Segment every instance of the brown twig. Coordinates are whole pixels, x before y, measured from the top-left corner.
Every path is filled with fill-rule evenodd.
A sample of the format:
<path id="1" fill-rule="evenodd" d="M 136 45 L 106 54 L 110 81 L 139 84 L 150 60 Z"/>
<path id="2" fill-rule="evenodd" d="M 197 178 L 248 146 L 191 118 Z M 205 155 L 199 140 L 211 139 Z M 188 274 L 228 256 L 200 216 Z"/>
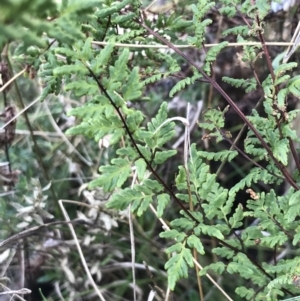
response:
<path id="1" fill-rule="evenodd" d="M 247 118 L 239 108 L 223 89 L 222 89 L 218 83 L 207 75 L 192 59 L 179 49 L 177 48 L 171 43 L 157 33 L 141 21 L 137 20 L 135 21 L 144 28 L 151 34 L 179 55 L 192 66 L 196 68 L 209 83 L 214 86 L 214 87 L 225 99 L 249 128 L 250 128 L 266 150 L 269 156 L 274 162 L 291 186 L 298 190 L 300 189 L 298 185 L 294 181 L 286 169 L 274 156 L 272 151 L 266 142 L 251 122 Z"/>

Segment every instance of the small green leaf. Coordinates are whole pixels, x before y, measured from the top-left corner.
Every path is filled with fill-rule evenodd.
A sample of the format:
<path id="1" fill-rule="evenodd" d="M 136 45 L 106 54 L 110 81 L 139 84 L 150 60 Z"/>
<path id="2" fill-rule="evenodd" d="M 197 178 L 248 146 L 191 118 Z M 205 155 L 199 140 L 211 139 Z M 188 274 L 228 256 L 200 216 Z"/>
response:
<path id="1" fill-rule="evenodd" d="M 129 205 L 131 203 L 135 200 L 137 199 L 139 200 L 143 197 L 142 194 L 130 188 L 125 188 L 125 189 L 120 191 L 120 192 L 113 194 L 106 205 L 106 208 L 112 209 L 122 210 L 126 209 Z"/>
<path id="2" fill-rule="evenodd" d="M 170 196 L 167 194 L 159 194 L 157 197 L 158 206 L 157 207 L 157 215 L 159 218 L 162 217 L 164 210 L 167 205 L 170 201 Z"/>
<path id="3" fill-rule="evenodd" d="M 279 67 L 274 70 L 274 71 L 276 78 L 279 78 L 288 71 L 292 70 L 292 69 L 297 67 L 298 64 L 294 62 L 292 62 L 288 63 L 280 64 Z"/>
<path id="4" fill-rule="evenodd" d="M 220 230 L 217 229 L 213 226 L 201 224 L 199 224 L 194 230 L 195 234 L 198 235 L 202 232 L 204 234 L 211 236 L 213 236 L 219 239 L 224 239 L 224 237 Z"/>
<path id="5" fill-rule="evenodd" d="M 294 77 L 289 80 L 287 87 L 288 88 L 290 93 L 291 93 L 296 97 L 300 98 L 300 75 L 298 75 Z"/>
<path id="6" fill-rule="evenodd" d="M 202 269 L 199 273 L 200 276 L 207 275 L 205 274 L 209 271 L 207 270 L 211 270 L 220 275 L 225 271 L 226 267 L 226 265 L 222 262 L 215 262 L 217 263 L 213 263 L 209 265 Z"/>
<path id="7" fill-rule="evenodd" d="M 177 246 L 181 248 L 181 251 L 171 257 L 165 265 L 165 269 L 167 269 L 168 275 L 168 284 L 171 290 L 174 290 L 176 282 L 181 278 L 187 278 L 188 276 L 188 267 L 193 267 L 193 257 L 190 249 L 186 249 L 182 244 L 181 246 Z"/>
<path id="8" fill-rule="evenodd" d="M 79 81 L 73 81 L 69 83 L 65 86 L 65 90 L 67 91 L 72 90 L 76 96 L 80 97 L 84 95 L 89 96 L 87 95 L 92 95 L 96 94 L 99 90 L 99 89 L 95 82 L 90 83 L 87 81 L 83 81 L 77 80 Z"/>
<path id="9" fill-rule="evenodd" d="M 161 164 L 171 157 L 175 155 L 178 152 L 175 150 L 169 150 L 167 151 L 157 151 L 155 154 L 155 156 L 154 160 L 155 164 Z"/>
<path id="10" fill-rule="evenodd" d="M 139 181 L 142 181 L 144 177 L 145 172 L 147 168 L 147 165 L 144 159 L 142 158 L 139 159 L 135 161 L 135 162 L 137 173 L 137 174 Z"/>
<path id="11" fill-rule="evenodd" d="M 299 190 L 294 192 L 293 192 L 289 200 L 289 204 L 290 206 L 295 205 L 296 205 L 300 204 L 300 192 Z"/>
<path id="12" fill-rule="evenodd" d="M 170 222 L 170 224 L 172 227 L 181 228 L 187 231 L 188 231 L 194 228 L 195 224 L 195 221 L 190 220 L 190 219 L 185 217 L 181 217 L 181 218 L 174 219 L 174 220 Z"/>
<path id="13" fill-rule="evenodd" d="M 235 253 L 234 251 L 229 249 L 226 247 L 216 247 L 218 248 L 214 248 L 212 252 L 219 256 L 223 257 L 224 258 L 230 259 L 233 258 L 233 257 Z"/>
<path id="14" fill-rule="evenodd" d="M 232 228 L 240 228 L 238 227 L 242 226 L 242 222 L 241 222 L 243 218 L 243 208 L 241 204 L 240 203 L 236 209 L 235 213 L 233 215 L 229 220 L 229 224 L 230 224 Z"/>
<path id="15" fill-rule="evenodd" d="M 255 292 L 252 288 L 248 289 L 245 287 L 241 286 L 241 287 L 236 288 L 235 292 L 240 296 L 243 298 L 246 298 L 247 300 L 251 300 L 253 297 L 255 293 Z"/>
<path id="16" fill-rule="evenodd" d="M 266 244 L 267 246 L 272 248 L 276 246 L 280 246 L 284 244 L 288 239 L 288 238 L 284 233 L 280 232 L 277 235 L 273 234 L 269 236 L 262 237 L 260 240 L 261 240 L 261 244 Z"/>
<path id="17" fill-rule="evenodd" d="M 205 253 L 202 243 L 199 237 L 198 237 L 194 235 L 190 235 L 187 240 L 187 244 L 190 246 L 188 247 L 195 248 L 199 254 L 204 255 Z"/>
<path id="18" fill-rule="evenodd" d="M 86 61 L 90 59 L 92 55 L 92 52 L 91 43 L 93 40 L 93 38 L 92 37 L 88 37 L 86 40 L 81 52 L 81 59 L 84 61 Z"/>
<path id="19" fill-rule="evenodd" d="M 185 234 L 180 232 L 175 229 L 170 229 L 172 230 L 167 230 L 159 234 L 160 237 L 163 238 L 173 239 L 177 241 L 177 240 L 182 241 L 182 240 L 185 236 Z"/>
<path id="20" fill-rule="evenodd" d="M 100 71 L 105 68 L 108 63 L 109 60 L 114 49 L 114 44 L 109 44 L 105 46 L 96 57 L 94 61 L 93 59 L 91 66 L 91 69 L 94 73 L 99 74 Z"/>
<path id="21" fill-rule="evenodd" d="M 53 74 L 56 75 L 62 75 L 77 74 L 81 74 L 85 75 L 88 74 L 88 70 L 84 67 L 85 66 L 81 64 L 78 64 L 74 65 L 66 65 L 58 67 L 57 67 L 53 70 Z"/>
<path id="22" fill-rule="evenodd" d="M 116 158 L 111 161 L 113 165 L 100 166 L 99 170 L 102 174 L 96 179 L 89 183 L 89 187 L 92 188 L 98 187 L 102 187 L 104 191 L 111 191 L 117 187 L 121 187 L 127 179 L 131 174 L 131 166 L 128 160 L 120 158 Z"/>
<path id="23" fill-rule="evenodd" d="M 124 86 L 123 93 L 123 97 L 125 101 L 130 101 L 138 99 L 142 94 L 142 89 L 143 85 L 140 82 L 138 69 L 136 66 L 131 72 L 128 78 L 128 80 L 127 82 Z"/>
<path id="24" fill-rule="evenodd" d="M 286 166 L 288 163 L 289 145 L 288 141 L 287 139 L 284 139 L 277 141 L 272 145 L 272 149 L 274 157 L 280 162 L 284 165 Z"/>

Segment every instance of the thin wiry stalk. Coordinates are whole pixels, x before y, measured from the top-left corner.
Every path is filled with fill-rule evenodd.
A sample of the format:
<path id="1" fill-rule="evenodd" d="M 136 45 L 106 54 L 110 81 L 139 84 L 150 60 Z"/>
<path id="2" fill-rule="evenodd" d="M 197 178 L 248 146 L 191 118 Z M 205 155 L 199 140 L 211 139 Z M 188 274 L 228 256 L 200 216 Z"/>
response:
<path id="1" fill-rule="evenodd" d="M 4 91 L 7 87 L 19 77 L 28 69 L 26 68 L 24 68 L 24 69 L 20 71 L 20 72 L 15 75 L 0 88 L 0 93 Z"/>
<path id="2" fill-rule="evenodd" d="M 114 43 L 115 48 L 116 47 L 133 48 L 154 49 L 165 49 L 170 48 L 166 45 L 162 44 L 153 44 L 155 45 L 147 44 L 141 44 L 119 43 Z M 236 43 L 229 43 L 225 46 L 227 47 L 231 47 L 248 46 L 261 46 L 260 42 L 238 42 Z M 292 46 L 295 44 L 292 42 L 266 42 L 265 44 L 268 46 L 280 46 L 284 47 L 288 46 Z M 175 45 L 173 46 L 179 49 L 185 49 L 196 48 L 195 46 L 189 45 Z M 92 40 L 92 44 L 97 45 L 105 46 L 106 45 L 111 44 L 111 42 L 93 41 Z M 208 48 L 220 45 L 217 43 L 213 43 L 211 44 L 202 44 L 205 45 L 203 46 Z"/>
<path id="3" fill-rule="evenodd" d="M 137 298 L 136 291 L 136 283 L 135 264 L 135 241 L 134 236 L 133 219 L 131 211 L 131 203 L 128 208 L 128 218 L 130 234 L 131 253 L 132 267 L 133 288 L 134 297 L 134 301 L 136 301 L 136 296 Z M 135 169 L 132 182 L 131 187 L 132 189 L 134 185 L 137 178 L 137 171 Z"/>
<path id="4" fill-rule="evenodd" d="M 52 115 L 46 102 L 45 100 L 44 105 L 44 107 L 46 110 L 48 114 L 49 119 L 52 125 L 56 131 L 69 148 L 74 152 L 77 157 L 85 164 L 90 167 L 94 164 L 93 163 L 89 161 L 82 155 L 79 152 L 67 138 L 63 132 L 61 130 L 55 121 Z"/>
<path id="5" fill-rule="evenodd" d="M 88 267 L 84 256 L 81 249 L 76 233 L 72 224 L 70 223 L 71 221 L 66 210 L 65 209 L 63 204 L 63 200 L 59 200 L 58 203 L 61 209 L 65 219 L 68 223 L 69 228 L 74 239 L 82 264 L 85 270 L 87 276 L 89 280 L 95 291 L 99 297 L 101 301 L 105 301 L 105 299 L 102 294 L 95 282 L 90 272 Z"/>

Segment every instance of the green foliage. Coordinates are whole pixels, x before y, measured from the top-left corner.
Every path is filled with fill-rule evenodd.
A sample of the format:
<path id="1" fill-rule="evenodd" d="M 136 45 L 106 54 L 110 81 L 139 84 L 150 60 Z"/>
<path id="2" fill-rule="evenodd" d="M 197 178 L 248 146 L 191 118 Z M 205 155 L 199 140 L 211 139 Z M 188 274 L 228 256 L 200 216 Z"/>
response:
<path id="1" fill-rule="evenodd" d="M 143 185 L 136 185 L 132 188 L 126 188 L 120 192 L 116 193 L 112 196 L 107 204 L 107 208 L 114 208 L 122 210 L 126 208 L 130 204 L 132 204 L 132 212 L 137 211 L 137 215 L 140 216 L 148 207 L 152 203 L 153 199 L 158 193 L 162 191 L 162 186 L 156 181 L 148 179 L 143 182 Z M 166 197 L 163 195 L 159 199 Z"/>
<path id="2" fill-rule="evenodd" d="M 184 89 L 189 85 L 190 85 L 194 84 L 196 80 L 202 78 L 202 75 L 198 73 L 195 69 L 194 71 L 194 75 L 191 77 L 189 77 L 178 82 L 174 85 L 169 94 L 170 97 L 172 97 L 178 92 Z"/>
<path id="3" fill-rule="evenodd" d="M 131 174 L 130 161 L 129 163 L 127 159 L 117 158 L 112 160 L 113 165 L 103 166 L 98 170 L 104 174 L 98 178 L 94 180 L 90 183 L 90 188 L 96 187 L 99 186 L 104 188 L 102 189 L 106 192 L 114 190 L 117 187 L 121 187 L 130 175 Z"/>
<path id="4" fill-rule="evenodd" d="M 211 75 L 211 64 L 215 61 L 216 61 L 217 56 L 223 48 L 227 46 L 228 44 L 228 42 L 223 42 L 209 49 L 206 54 L 205 63 L 203 67 L 203 69 L 206 73 L 207 75 Z"/>
<path id="5" fill-rule="evenodd" d="M 248 93 L 252 91 L 256 90 L 257 84 L 256 80 L 254 78 L 248 79 L 236 79 L 230 78 L 225 76 L 225 77 L 222 78 L 223 81 L 235 87 L 240 88 L 240 87 L 246 90 L 244 91 L 247 93 Z"/>
<path id="6" fill-rule="evenodd" d="M 253 183 L 257 183 L 259 181 L 263 178 L 265 183 L 272 184 L 276 182 L 277 180 L 280 184 L 280 179 L 277 178 L 271 174 L 265 169 L 257 168 L 253 168 L 247 176 L 230 189 L 230 194 L 234 194 L 238 191 L 243 189 L 246 187 L 252 187 Z"/>
<path id="7" fill-rule="evenodd" d="M 171 253 L 176 252 L 176 254 L 171 257 L 167 262 L 164 267 L 168 270 L 168 283 L 169 287 L 173 290 L 177 281 L 182 278 L 187 278 L 188 276 L 188 267 L 193 267 L 194 265 L 193 261 L 193 257 L 190 249 L 185 247 L 185 244 L 179 243 L 178 243 L 165 250 L 169 254 L 173 254 Z"/>
<path id="8" fill-rule="evenodd" d="M 232 28 L 227 29 L 224 31 L 223 32 L 223 36 L 226 36 L 231 34 L 244 36 L 248 35 L 248 30 L 249 32 L 248 26 L 242 25 L 240 26 L 236 26 Z M 231 8 L 230 11 L 232 10 Z"/>
<path id="9" fill-rule="evenodd" d="M 233 160 L 238 154 L 238 152 L 236 151 L 231 151 L 223 150 L 225 151 L 221 151 L 213 153 L 204 151 L 199 151 L 198 153 L 200 156 L 209 160 L 219 161 L 223 161 L 227 159 L 229 161 Z"/>
<path id="10" fill-rule="evenodd" d="M 207 138 L 216 137 L 216 141 L 219 142 L 223 140 L 223 134 L 221 130 L 224 127 L 225 123 L 225 119 L 224 115 L 227 111 L 228 107 L 223 110 L 224 111 L 214 109 L 210 109 L 205 112 L 204 119 L 205 122 L 199 124 L 200 127 L 209 131 L 211 131 L 210 132 L 207 137 Z M 229 156 L 232 157 L 232 156 L 233 155 Z"/>
<path id="11" fill-rule="evenodd" d="M 254 2 L 221 0 L 218 4 L 205 0 L 188 6 L 186 15 L 180 16 L 174 4 L 167 14 L 160 13 L 152 24 L 146 10 L 140 10 L 140 2 L 131 0 L 115 1 L 62 1 L 59 6 L 53 1 L 3 1 L 0 16 L 0 46 L 13 41 L 18 44 L 14 50 L 15 60 L 37 70 L 44 89 L 39 100 L 56 95 L 68 95 L 73 106 L 67 116 L 75 116 L 78 120 L 65 134 L 95 140 L 93 161 L 101 166 L 88 171 L 93 176 L 88 186 L 94 193 L 84 192 L 93 209 L 98 208 L 98 202 L 105 203 L 105 208 L 98 215 L 114 213 L 130 208 L 137 217 L 134 222 L 146 223 L 149 219 L 147 211 L 157 209 L 157 218 L 170 219 L 159 236 L 168 241 L 166 269 L 169 289 L 176 291 L 176 283 L 182 278 L 190 278 L 189 269 L 194 267 L 197 252 L 207 260 L 205 268 L 199 274 L 203 276 L 211 271 L 219 275 L 233 276 L 238 279 L 234 292 L 245 300 L 273 300 L 298 293 L 295 281 L 299 275 L 299 258 L 295 256 L 300 239 L 299 169 L 298 155 L 295 145 L 300 141 L 293 125 L 300 110 L 289 110 L 289 98 L 300 98 L 300 77 L 294 73 L 298 63 L 292 62 L 271 64 L 269 52 L 265 47 L 249 44 L 253 39 L 263 41 L 265 19 L 270 9 L 270 2 L 263 0 Z M 245 71 L 243 78 L 234 78 L 226 73 L 216 76 L 219 60 L 227 50 L 228 42 L 224 41 L 199 53 L 213 31 L 211 19 L 216 8 L 226 18 L 238 17 L 244 24 L 225 30 L 222 34 L 243 43 L 238 60 Z M 191 133 L 190 120 L 185 124 L 184 149 L 174 149 L 175 138 L 179 142 L 182 129 L 173 122 L 181 111 L 170 110 L 175 93 L 180 92 L 183 100 L 186 92 L 197 88 L 201 87 L 191 99 L 199 96 L 209 100 L 199 118 L 198 128 Z M 42 218 L 53 218 L 43 207 L 45 199 L 40 184 L 36 183 L 33 197 L 24 196 L 25 204 L 10 203 L 20 217 L 43 224 Z M 244 92 L 245 102 L 258 101 L 257 93 L 262 99 L 247 116 L 243 111 L 218 83 L 221 76 L 223 81 L 231 86 L 237 97 Z M 245 135 L 228 128 L 228 119 L 235 110 L 244 124 Z M 183 38 L 198 51 L 195 60 L 174 46 L 183 42 Z M 167 37 L 173 51 L 157 49 L 140 49 L 141 44 L 153 45 Z M 234 167 L 240 178 L 229 179 L 219 163 Z M 215 104 L 218 98 L 212 88 L 207 94 L 207 82 L 231 105 Z M 258 75 L 258 67 L 262 53 L 266 59 L 265 71 Z M 285 249 L 290 257 L 278 261 L 277 256 Z M 99 190 L 103 194 L 98 201 L 92 199 Z M 82 219 L 88 224 L 94 224 L 81 212 Z M 131 43 L 130 47 L 119 47 L 119 43 Z M 168 84 L 171 78 L 177 81 L 171 88 Z M 64 269 L 74 283 L 69 267 Z M 211 252 L 219 261 L 210 260 Z M 1 203 L 1 209 L 6 210 L 6 202 Z M 153 228 L 159 229 L 151 216 Z M 218 144 L 219 150 L 214 149 L 214 139 Z M 285 192 L 279 185 L 285 181 Z M 242 135 L 244 144 L 237 145 Z M 101 175 L 94 178 L 96 168 Z M 183 58 L 189 64 L 187 69 L 183 62 Z M 85 143 L 79 147 L 85 152 Z M 157 97 L 159 89 L 164 91 Z"/>
<path id="12" fill-rule="evenodd" d="M 206 19 L 202 20 L 211 7 L 212 8 L 215 4 L 214 2 L 210 2 L 206 0 L 204 1 L 199 1 L 197 5 L 191 5 L 191 8 L 193 12 L 193 24 L 195 27 L 195 35 L 193 38 L 189 38 L 189 42 L 191 45 L 195 45 L 197 47 L 201 47 L 204 41 L 204 36 L 206 29 L 207 26 L 212 23 L 212 19 Z"/>

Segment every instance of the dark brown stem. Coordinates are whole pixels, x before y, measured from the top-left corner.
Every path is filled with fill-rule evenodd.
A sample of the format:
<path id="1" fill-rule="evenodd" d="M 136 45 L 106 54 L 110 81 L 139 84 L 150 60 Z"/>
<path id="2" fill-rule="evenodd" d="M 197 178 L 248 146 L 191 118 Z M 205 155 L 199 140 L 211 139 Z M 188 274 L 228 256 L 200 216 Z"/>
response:
<path id="1" fill-rule="evenodd" d="M 297 190 L 300 189 L 289 174 L 285 168 L 274 156 L 271 149 L 251 122 L 245 116 L 234 102 L 227 94 L 219 85 L 215 80 L 211 78 L 191 59 L 187 55 L 164 38 L 158 34 L 146 25 L 138 20 L 135 21 L 137 22 L 151 34 L 178 54 L 192 66 L 196 68 L 209 83 L 219 92 L 236 112 L 246 125 L 250 128 L 266 150 L 269 156 L 274 162 L 291 186 Z"/>
<path id="2" fill-rule="evenodd" d="M 182 203 L 176 196 L 172 189 L 168 187 L 168 186 L 152 167 L 151 164 L 145 157 L 141 152 L 133 137 L 133 136 L 120 109 L 114 102 L 109 95 L 104 87 L 100 82 L 94 72 L 86 65 L 84 66 L 89 70 L 90 74 L 96 82 L 98 86 L 101 91 L 107 98 L 116 111 L 123 124 L 124 128 L 130 139 L 140 158 L 143 158 L 148 168 L 153 174 L 159 182 L 164 188 L 172 197 L 185 213 L 189 216 L 189 218 L 197 223 L 199 222 Z"/>
<path id="3" fill-rule="evenodd" d="M 265 42 L 265 40 L 261 30 L 258 30 L 257 34 L 261 42 L 266 59 L 267 63 L 273 82 L 275 82 L 275 77 L 274 70 L 272 64 L 267 46 Z M 297 168 L 300 173 L 300 164 L 297 152 L 296 151 L 293 143 L 291 139 L 289 138 L 288 137 L 289 142 L 290 150 L 291 148 L 292 155 L 297 167 Z M 259 27 L 261 24 L 261 23 L 258 16 L 257 17 L 257 23 Z M 278 126 L 278 128 L 281 134 L 280 126 Z M 276 93 L 278 89 L 276 86 Z"/>
<path id="4" fill-rule="evenodd" d="M 274 71 L 270 57 L 268 49 L 263 36 L 261 30 L 259 30 L 257 31 L 258 37 L 262 45 L 263 51 L 265 55 L 266 60 L 273 82 L 275 82 L 275 76 Z M 262 26 L 258 16 L 256 18 L 258 27 Z"/>

